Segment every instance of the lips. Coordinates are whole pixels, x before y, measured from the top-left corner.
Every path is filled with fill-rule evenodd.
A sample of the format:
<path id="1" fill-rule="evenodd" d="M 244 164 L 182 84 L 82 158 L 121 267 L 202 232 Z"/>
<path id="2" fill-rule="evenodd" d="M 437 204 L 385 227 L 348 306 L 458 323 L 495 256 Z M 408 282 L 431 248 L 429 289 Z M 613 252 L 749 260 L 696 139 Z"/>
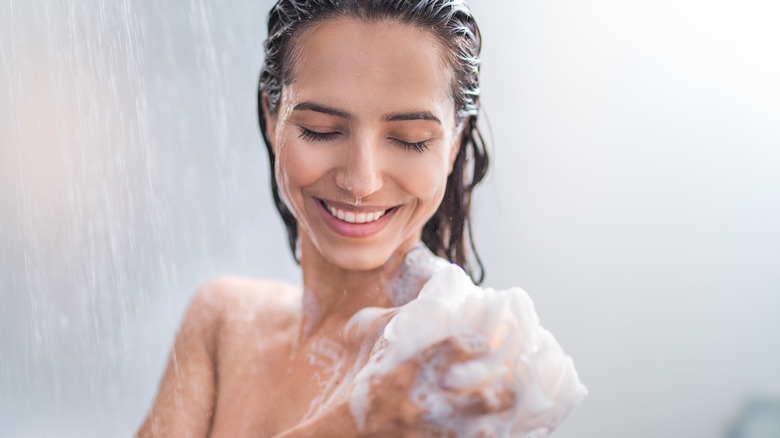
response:
<path id="1" fill-rule="evenodd" d="M 361 224 L 373 222 L 381 218 L 388 210 L 361 211 L 355 212 L 356 211 L 343 210 L 337 207 L 330 205 L 323 201 L 321 201 L 326 210 L 334 217 L 338 218 L 338 219 L 348 223 Z"/>
<path id="2" fill-rule="evenodd" d="M 319 210 L 326 224 L 333 230 L 339 234 L 349 237 L 357 238 L 370 236 L 378 232 L 385 227 L 399 207 L 392 207 L 384 209 L 380 207 L 358 207 L 359 210 L 348 209 L 344 204 L 330 203 L 320 199 L 316 199 Z"/>

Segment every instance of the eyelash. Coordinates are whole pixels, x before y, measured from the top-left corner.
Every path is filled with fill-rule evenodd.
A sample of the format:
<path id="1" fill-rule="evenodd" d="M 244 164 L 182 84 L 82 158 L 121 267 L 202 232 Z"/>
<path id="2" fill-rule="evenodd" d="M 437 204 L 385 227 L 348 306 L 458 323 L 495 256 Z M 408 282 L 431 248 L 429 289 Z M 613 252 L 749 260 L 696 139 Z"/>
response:
<path id="1" fill-rule="evenodd" d="M 333 139 L 339 133 L 335 132 L 323 133 L 312 131 L 308 129 L 301 127 L 301 133 L 299 137 L 307 141 L 327 141 Z"/>
<path id="2" fill-rule="evenodd" d="M 320 133 L 301 127 L 301 133 L 298 138 L 308 141 L 325 141 L 332 140 L 340 133 L 336 132 Z M 396 139 L 390 139 L 395 143 L 405 150 L 409 151 L 413 150 L 419 153 L 421 153 L 428 149 L 428 146 L 425 141 L 411 143 Z"/>
<path id="3" fill-rule="evenodd" d="M 397 139 L 392 139 L 395 143 L 402 147 L 405 150 L 409 151 L 413 150 L 419 153 L 421 153 L 428 149 L 428 147 L 425 141 L 414 143 L 405 142 Z"/>

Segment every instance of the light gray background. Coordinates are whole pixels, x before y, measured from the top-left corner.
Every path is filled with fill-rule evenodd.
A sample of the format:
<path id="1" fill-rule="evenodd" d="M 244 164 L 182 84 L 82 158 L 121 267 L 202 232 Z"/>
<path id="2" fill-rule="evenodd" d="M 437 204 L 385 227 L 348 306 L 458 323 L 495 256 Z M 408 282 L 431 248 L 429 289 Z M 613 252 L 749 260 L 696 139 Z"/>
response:
<path id="1" fill-rule="evenodd" d="M 488 270 L 487 284 L 496 287 L 522 286 L 532 295 L 542 320 L 572 356 L 591 394 L 558 431 L 556 437 L 722 437 L 749 399 L 780 399 L 780 171 L 780 58 L 778 52 L 780 8 L 772 1 L 472 0 L 483 31 L 483 102 L 492 127 L 493 167 L 475 202 L 475 234 Z M 209 278 L 222 272 L 300 281 L 269 193 L 267 162 L 256 124 L 255 94 L 268 1 L 114 1 L 0 0 L 0 437 L 96 437 L 132 435 L 153 398 L 176 329 L 190 296 Z"/>

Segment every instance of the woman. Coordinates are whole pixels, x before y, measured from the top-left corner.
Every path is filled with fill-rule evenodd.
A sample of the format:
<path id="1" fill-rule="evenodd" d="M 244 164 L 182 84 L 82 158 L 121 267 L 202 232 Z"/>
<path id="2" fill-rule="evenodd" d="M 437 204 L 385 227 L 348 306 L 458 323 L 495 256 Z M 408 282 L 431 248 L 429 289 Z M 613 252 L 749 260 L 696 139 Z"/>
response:
<path id="1" fill-rule="evenodd" d="M 508 340 L 495 343 L 484 332 L 456 325 L 454 331 L 429 331 L 416 342 L 415 326 L 425 327 L 425 318 L 398 322 L 403 312 L 426 300 L 416 298 L 425 284 L 446 284 L 445 290 L 476 286 L 452 273 L 438 275 L 451 267 L 434 253 L 471 271 L 464 243 L 468 223 L 470 192 L 487 170 L 487 158 L 476 124 L 479 101 L 479 30 L 467 7 L 457 0 L 282 0 L 271 10 L 259 91 L 260 124 L 273 170 L 272 186 L 277 207 L 287 227 L 290 245 L 303 272 L 303 291 L 279 282 L 228 277 L 211 281 L 193 299 L 179 332 L 157 398 L 138 436 L 287 436 L 429 436 L 465 434 L 466 429 L 454 429 L 453 419 L 480 426 L 469 431 L 482 434 L 507 433 L 481 421 L 488 418 L 511 422 L 526 398 L 519 373 L 487 373 L 491 378 L 453 380 L 456 367 L 506 353 Z"/>

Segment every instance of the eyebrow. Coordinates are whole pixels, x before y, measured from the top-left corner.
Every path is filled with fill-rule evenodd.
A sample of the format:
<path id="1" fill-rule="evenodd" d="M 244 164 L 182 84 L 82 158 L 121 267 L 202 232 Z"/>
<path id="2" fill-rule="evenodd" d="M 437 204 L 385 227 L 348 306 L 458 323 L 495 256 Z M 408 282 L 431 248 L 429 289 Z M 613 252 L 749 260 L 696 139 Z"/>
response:
<path id="1" fill-rule="evenodd" d="M 293 110 L 296 111 L 312 111 L 334 116 L 350 120 L 354 119 L 354 116 L 348 112 L 335 108 L 307 101 L 296 104 Z M 420 111 L 418 112 L 412 112 L 392 114 L 384 116 L 382 120 L 388 122 L 399 121 L 428 120 L 441 124 L 441 121 L 429 111 Z"/>
<path id="2" fill-rule="evenodd" d="M 423 120 L 427 120 L 434 121 L 441 124 L 440 120 L 430 112 L 426 111 L 420 112 L 415 112 L 395 114 L 390 115 L 383 118 L 384 121 L 402 121 Z"/>
<path id="3" fill-rule="evenodd" d="M 353 119 L 353 116 L 349 113 L 345 111 L 330 107 L 318 104 L 311 102 L 307 101 L 297 104 L 293 109 L 294 111 L 305 110 L 318 112 L 346 119 Z"/>

